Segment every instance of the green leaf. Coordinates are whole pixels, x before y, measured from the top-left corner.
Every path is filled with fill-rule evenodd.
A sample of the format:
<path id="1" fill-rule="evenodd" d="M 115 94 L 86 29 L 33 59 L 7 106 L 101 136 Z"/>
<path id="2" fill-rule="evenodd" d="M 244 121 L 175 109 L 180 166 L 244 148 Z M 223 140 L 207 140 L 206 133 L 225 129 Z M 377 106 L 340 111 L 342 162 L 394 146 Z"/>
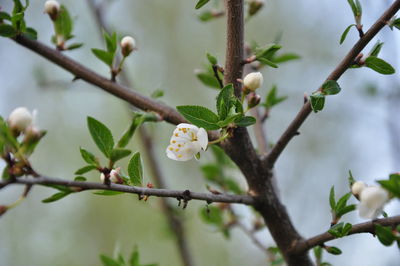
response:
<path id="1" fill-rule="evenodd" d="M 378 40 L 369 53 L 369 56 L 373 56 L 377 57 L 378 56 L 380 51 L 381 51 L 381 49 L 384 44 L 385 43 L 381 42 Z"/>
<path id="2" fill-rule="evenodd" d="M 87 181 L 86 177 L 82 176 L 78 176 L 74 178 L 74 181 L 84 182 Z"/>
<path id="3" fill-rule="evenodd" d="M 90 171 L 97 169 L 97 167 L 93 165 L 87 165 L 89 166 L 85 166 L 79 169 L 73 174 L 78 175 L 84 174 Z"/>
<path id="4" fill-rule="evenodd" d="M 26 24 L 24 18 L 24 12 L 14 13 L 11 19 L 12 24 L 15 30 L 19 32 L 24 32 L 26 29 Z"/>
<path id="5" fill-rule="evenodd" d="M 99 59 L 109 66 L 112 67 L 113 60 L 114 58 L 114 54 L 107 51 L 101 50 L 102 49 L 93 48 L 91 49 L 94 55 Z"/>
<path id="6" fill-rule="evenodd" d="M 337 213 L 338 212 L 346 206 L 348 200 L 351 196 L 352 194 L 350 193 L 348 193 L 343 196 L 337 201 L 335 209 Z"/>
<path id="7" fill-rule="evenodd" d="M 134 154 L 129 162 L 128 167 L 128 173 L 131 181 L 134 186 L 140 186 L 142 185 L 143 175 L 143 171 L 140 153 L 138 152 Z"/>
<path id="8" fill-rule="evenodd" d="M 55 21 L 54 20 L 55 30 L 56 34 L 64 37 L 64 40 L 67 40 L 71 38 L 72 34 L 73 26 L 73 22 L 67 9 L 64 5 L 61 5 L 60 11 Z"/>
<path id="9" fill-rule="evenodd" d="M 343 226 L 342 233 L 342 237 L 348 235 L 352 228 L 352 224 L 348 223 L 347 223 Z"/>
<path id="10" fill-rule="evenodd" d="M 351 170 L 349 170 L 349 177 L 348 178 L 349 186 L 351 189 L 351 187 L 356 181 L 353 176 Z"/>
<path id="11" fill-rule="evenodd" d="M 278 68 L 278 65 L 271 61 L 271 60 L 264 58 L 258 58 L 257 60 L 263 64 L 270 66 L 274 68 Z"/>
<path id="12" fill-rule="evenodd" d="M 164 96 L 164 91 L 159 89 L 160 90 L 156 90 L 151 94 L 151 98 L 155 99 L 160 98 Z"/>
<path id="13" fill-rule="evenodd" d="M 390 226 L 386 227 L 382 226 L 378 224 L 375 224 L 375 233 L 377 236 L 379 240 L 383 245 L 388 246 L 392 245 L 392 244 L 396 239 L 396 238 L 393 234 L 392 230 Z"/>
<path id="14" fill-rule="evenodd" d="M 206 86 L 214 88 L 220 89 L 220 85 L 217 79 L 216 78 L 213 74 L 205 73 L 206 72 L 201 72 L 196 74 L 197 78 Z"/>
<path id="15" fill-rule="evenodd" d="M 338 248 L 333 246 L 329 246 L 328 248 L 328 246 L 325 248 L 328 253 L 335 255 L 339 255 L 343 252 Z"/>
<path id="16" fill-rule="evenodd" d="M 220 120 L 224 120 L 228 115 L 230 111 L 230 110 L 233 106 L 234 102 L 233 96 L 234 98 L 234 89 L 232 84 L 228 84 L 228 85 L 221 89 L 221 90 L 217 98 L 216 106 L 219 117 Z"/>
<path id="17" fill-rule="evenodd" d="M 116 162 L 121 159 L 130 155 L 131 153 L 131 151 L 127 149 L 116 148 L 112 150 L 110 154 L 110 159 L 112 162 Z"/>
<path id="18" fill-rule="evenodd" d="M 126 146 L 129 142 L 133 136 L 136 130 L 139 126 L 145 122 L 157 121 L 157 116 L 156 118 L 154 114 L 150 113 L 140 114 L 142 113 L 133 113 L 133 114 L 130 127 L 126 130 L 120 139 L 117 144 L 117 147 L 122 148 Z"/>
<path id="19" fill-rule="evenodd" d="M 37 35 L 38 35 L 36 30 L 32 28 L 28 27 L 23 34 L 26 38 L 28 38 L 32 40 L 37 40 Z"/>
<path id="20" fill-rule="evenodd" d="M 393 31 L 393 27 L 395 27 L 400 30 L 400 18 L 398 18 L 393 20 L 392 20 L 389 25 L 389 26 Z"/>
<path id="21" fill-rule="evenodd" d="M 330 190 L 329 198 L 329 202 L 331 209 L 331 210 L 335 210 L 336 204 L 335 197 L 335 193 L 334 186 L 332 186 Z"/>
<path id="22" fill-rule="evenodd" d="M 400 198 L 400 174 L 391 174 L 388 180 L 379 180 L 377 181 L 382 187 L 390 192 L 394 196 L 398 198 Z"/>
<path id="23" fill-rule="evenodd" d="M 199 127 L 201 127 L 207 130 L 216 130 L 220 128 L 217 124 L 219 120 L 219 117 L 214 113 L 210 110 L 204 107 L 200 106 L 191 106 L 187 105 L 185 106 L 178 106 L 176 107 L 179 112 L 190 122 L 195 125 Z"/>
<path id="24" fill-rule="evenodd" d="M 61 199 L 69 195 L 72 192 L 59 192 L 55 194 L 54 194 L 48 198 L 47 198 L 41 201 L 44 203 L 48 203 L 56 201 Z"/>
<path id="25" fill-rule="evenodd" d="M 70 51 L 73 50 L 77 49 L 83 46 L 85 44 L 81 43 L 74 43 L 72 44 L 67 46 L 66 49 Z"/>
<path id="26" fill-rule="evenodd" d="M 286 53 L 276 56 L 274 56 L 272 60 L 275 63 L 283 63 L 294 60 L 297 60 L 301 58 L 300 56 L 294 53 Z"/>
<path id="27" fill-rule="evenodd" d="M 0 20 L 6 20 L 11 21 L 11 17 L 8 13 L 0 11 Z"/>
<path id="28" fill-rule="evenodd" d="M 209 64 L 216 65 L 217 63 L 217 58 L 209 53 L 206 54 L 208 61 L 211 63 Z"/>
<path id="29" fill-rule="evenodd" d="M 200 214 L 201 217 L 204 222 L 208 224 L 213 224 L 217 226 L 219 226 L 223 225 L 223 220 L 222 211 L 217 207 L 213 206 L 209 206 L 206 208 L 202 208 Z"/>
<path id="30" fill-rule="evenodd" d="M 341 90 L 341 89 L 338 83 L 334 80 L 329 80 L 325 81 L 321 88 L 324 95 L 333 95 L 338 94 Z"/>
<path id="31" fill-rule="evenodd" d="M 325 100 L 325 96 L 320 92 L 315 92 L 310 96 L 311 106 L 314 112 L 316 113 L 324 108 Z"/>
<path id="32" fill-rule="evenodd" d="M 137 247 L 135 247 L 131 254 L 129 261 L 129 265 L 132 266 L 140 266 L 139 255 L 139 251 L 138 253 Z"/>
<path id="33" fill-rule="evenodd" d="M 236 120 L 240 119 L 241 118 L 245 116 L 241 113 L 237 113 L 239 114 L 230 115 L 224 120 L 217 122 L 218 126 L 222 128 L 227 126 L 232 123 Z"/>
<path id="34" fill-rule="evenodd" d="M 360 3 L 356 0 L 357 4 L 356 6 L 356 3 L 355 4 L 353 0 L 352 0 L 348 0 L 348 2 L 352 10 L 353 14 L 355 17 L 361 15 L 361 10 L 358 9 L 362 7 L 361 6 Z"/>
<path id="35" fill-rule="evenodd" d="M 218 165 L 214 164 L 206 164 L 201 166 L 201 170 L 204 176 L 208 181 L 213 182 L 219 184 L 222 180 L 222 176 L 221 169 Z"/>
<path id="36" fill-rule="evenodd" d="M 82 157 L 84 161 L 91 165 L 93 165 L 98 166 L 99 164 L 97 158 L 90 152 L 81 147 L 80 148 L 80 152 Z"/>
<path id="37" fill-rule="evenodd" d="M 14 28 L 13 26 L 6 24 L 0 24 L 0 36 L 7 37 L 11 37 L 9 38 L 16 36 L 17 32 Z"/>
<path id="38" fill-rule="evenodd" d="M 395 73 L 395 69 L 388 63 L 382 59 L 373 56 L 369 56 L 365 61 L 365 66 L 381 74 L 389 75 Z"/>
<path id="39" fill-rule="evenodd" d="M 250 116 L 246 116 L 242 117 L 237 120 L 235 120 L 235 124 L 240 127 L 247 127 L 252 125 L 256 123 L 256 119 L 254 117 Z"/>
<path id="40" fill-rule="evenodd" d="M 199 0 L 196 5 L 195 8 L 195 9 L 199 9 L 209 2 L 209 0 Z"/>
<path id="41" fill-rule="evenodd" d="M 100 255 L 100 259 L 103 265 L 104 266 L 121 266 L 119 262 L 105 255 Z"/>
<path id="42" fill-rule="evenodd" d="M 267 108 L 271 108 L 276 105 L 282 102 L 288 98 L 287 96 L 283 96 L 279 97 L 277 95 L 277 86 L 275 85 L 273 85 L 266 97 L 265 103 L 262 104 L 263 106 Z"/>
<path id="43" fill-rule="evenodd" d="M 110 36 L 105 30 L 103 34 L 106 43 L 107 51 L 113 55 L 115 54 L 117 47 L 117 36 L 115 32 L 113 32 Z"/>
<path id="44" fill-rule="evenodd" d="M 342 44 L 345 40 L 348 34 L 348 33 L 353 26 L 357 26 L 354 24 L 352 24 L 348 26 L 344 31 L 341 36 L 340 40 L 340 44 Z"/>
<path id="45" fill-rule="evenodd" d="M 124 192 L 116 191 L 106 190 L 102 190 L 104 191 L 97 191 L 92 193 L 96 195 L 108 196 L 112 196 L 117 195 L 124 194 Z"/>
<path id="46" fill-rule="evenodd" d="M 208 11 L 205 11 L 198 15 L 199 20 L 203 21 L 204 22 L 210 21 L 211 20 L 215 18 L 215 17 L 211 11 L 210 10 L 206 10 Z"/>
<path id="47" fill-rule="evenodd" d="M 313 248 L 313 251 L 315 256 L 318 261 L 320 261 L 322 258 L 322 250 L 321 246 L 317 246 Z"/>
<path id="48" fill-rule="evenodd" d="M 9 145 L 10 146 L 16 150 L 19 148 L 19 144 L 17 140 L 13 135 L 11 132 L 11 131 L 7 124 L 3 119 L 4 118 L 0 117 L 0 138 L 2 138 L 5 146 Z"/>
<path id="49" fill-rule="evenodd" d="M 243 192 L 242 190 L 238 184 L 238 183 L 231 179 L 225 179 L 224 182 L 225 187 L 230 191 L 235 194 L 242 194 Z"/>
<path id="50" fill-rule="evenodd" d="M 264 59 L 271 61 L 271 60 L 277 51 L 283 47 L 280 45 L 274 44 L 270 44 L 265 47 L 259 48 L 255 55 L 257 60 Z"/>
<path id="51" fill-rule="evenodd" d="M 337 210 L 336 214 L 338 217 L 342 217 L 345 214 L 352 211 L 356 210 L 357 206 L 358 205 L 352 204 L 350 205 L 348 205 L 344 207 L 339 210 Z"/>
<path id="52" fill-rule="evenodd" d="M 87 119 L 88 127 L 93 140 L 97 146 L 103 153 L 108 159 L 109 157 L 114 145 L 114 142 L 112 134 L 110 130 L 102 123 L 92 117 L 89 116 Z"/>

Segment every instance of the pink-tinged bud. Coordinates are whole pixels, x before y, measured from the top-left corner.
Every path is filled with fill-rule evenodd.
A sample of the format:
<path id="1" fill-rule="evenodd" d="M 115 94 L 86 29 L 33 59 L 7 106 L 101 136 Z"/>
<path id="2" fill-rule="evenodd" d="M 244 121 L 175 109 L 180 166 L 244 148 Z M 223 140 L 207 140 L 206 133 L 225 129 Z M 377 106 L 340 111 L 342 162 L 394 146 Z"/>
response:
<path id="1" fill-rule="evenodd" d="M 120 46 L 121 44 L 121 52 L 124 57 L 127 57 L 132 51 L 136 49 L 136 44 L 135 40 L 131 37 L 129 36 L 125 36 L 121 41 Z"/>
<path id="2" fill-rule="evenodd" d="M 56 20 L 58 15 L 60 11 L 60 5 L 57 1 L 53 0 L 49 0 L 45 2 L 44 8 L 44 12 L 48 14 L 53 21 Z"/>
<path id="3" fill-rule="evenodd" d="M 12 111 L 8 118 L 8 123 L 11 129 L 19 135 L 19 133 L 23 132 L 28 127 L 32 124 L 33 119 L 33 115 L 29 112 L 27 108 L 23 107 L 18 107 Z"/>
<path id="4" fill-rule="evenodd" d="M 122 178 L 119 176 L 120 168 L 116 168 L 116 169 L 111 170 L 109 174 L 109 178 L 111 183 L 122 184 L 123 182 Z M 100 178 L 103 183 L 105 182 L 105 174 L 103 173 L 101 173 Z"/>
<path id="5" fill-rule="evenodd" d="M 249 94 L 248 99 L 248 107 L 249 109 L 254 107 L 258 105 L 259 104 L 261 100 L 261 96 L 253 92 Z"/>
<path id="6" fill-rule="evenodd" d="M 250 91 L 253 92 L 257 89 L 261 87 L 263 82 L 263 77 L 261 73 L 259 72 L 255 72 L 251 73 L 248 73 L 250 74 L 246 75 L 243 81 L 244 87 Z"/>

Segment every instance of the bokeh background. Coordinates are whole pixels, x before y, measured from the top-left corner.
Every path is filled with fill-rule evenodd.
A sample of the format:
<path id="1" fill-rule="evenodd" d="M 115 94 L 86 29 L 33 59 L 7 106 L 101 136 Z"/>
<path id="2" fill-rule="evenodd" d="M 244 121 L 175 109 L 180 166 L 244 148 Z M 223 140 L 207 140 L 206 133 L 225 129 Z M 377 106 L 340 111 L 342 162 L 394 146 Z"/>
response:
<path id="1" fill-rule="evenodd" d="M 347 179 L 349 168 L 356 178 L 370 183 L 400 169 L 399 75 L 384 76 L 367 69 L 348 70 L 339 82 L 344 90 L 339 95 L 328 98 L 324 111 L 310 117 L 301 128 L 301 134 L 290 143 L 278 162 L 276 169 L 281 197 L 301 235 L 308 237 L 327 230 L 330 220 L 328 197 L 330 187 L 334 184 L 338 195 L 348 192 Z M 144 263 L 156 262 L 161 266 L 180 265 L 178 252 L 156 198 L 151 198 L 147 203 L 139 202 L 136 196 L 130 195 L 103 197 L 87 192 L 76 194 L 54 203 L 44 204 L 40 201 L 55 192 L 48 188 L 35 187 L 27 201 L 0 218 L 0 265 L 14 266 L 35 265 L 100 265 L 98 254 L 128 253 L 137 245 Z M 82 81 L 71 82 L 73 76 L 10 40 L 0 38 L 0 115 L 6 117 L 15 107 L 22 106 L 38 110 L 38 125 L 49 132 L 32 157 L 33 166 L 41 173 L 55 177 L 72 179 L 74 171 L 84 164 L 78 153 L 80 145 L 95 152 L 95 146 L 88 134 L 85 118 L 89 115 L 95 117 L 109 126 L 116 137 L 129 125 L 129 110 L 124 102 Z M 217 92 L 202 85 L 195 77 L 194 70 L 206 64 L 205 52 L 215 53 L 223 63 L 225 51 L 225 24 L 223 18 L 202 24 L 197 18 L 199 12 L 194 10 L 195 0 L 116 0 L 108 3 L 105 20 L 119 33 L 133 35 L 140 49 L 126 60 L 128 75 L 137 90 L 148 96 L 156 89 L 164 89 L 165 95 L 161 100 L 171 105 L 196 104 L 213 107 L 213 100 Z M 356 31 L 352 30 L 343 45 L 339 45 L 339 38 L 346 26 L 354 22 L 347 1 L 290 1 L 268 0 L 263 10 L 246 24 L 246 40 L 265 44 L 271 42 L 280 34 L 284 52 L 297 52 L 303 59 L 282 65 L 279 69 L 263 69 L 265 83 L 260 92 L 264 96 L 273 83 L 277 85 L 281 94 L 288 95 L 289 99 L 272 110 L 271 117 L 267 122 L 268 136 L 272 142 L 276 140 L 302 105 L 304 91 L 310 93 L 318 87 L 358 38 Z M 266 265 L 266 257 L 241 231 L 234 229 L 230 241 L 201 221 L 198 214 L 204 203 L 191 201 L 188 208 L 182 212 L 191 250 L 197 265 Z M 151 126 L 161 167 L 170 188 L 206 191 L 205 183 L 198 167 L 213 157 L 206 153 L 200 161 L 181 163 L 167 159 L 164 152 L 174 126 L 163 123 Z M 337 265 L 398 265 L 400 252 L 396 246 L 386 248 L 370 235 L 364 234 L 330 242 L 344 250 L 341 256 L 325 255 L 325 260 Z M 69 9 L 75 20 L 75 40 L 86 44 L 83 48 L 66 54 L 101 74 L 108 75 L 107 67 L 95 58 L 89 48 L 104 48 L 93 15 L 85 1 L 61 0 Z M 52 26 L 48 17 L 42 13 L 44 1 L 32 1 L 26 16 L 28 25 L 38 29 L 40 41 L 50 44 Z M 386 28 L 375 38 L 385 42 L 381 57 L 398 67 L 399 32 Z M 364 11 L 363 23 L 366 30 L 391 1 L 363 1 Z M 0 191 L 0 204 L 9 204 L 17 198 L 22 187 L 10 186 Z M 257 235 L 265 245 L 274 245 L 266 229 Z M 399 214 L 399 204 L 393 201 L 386 209 L 389 215 Z M 362 221 L 355 212 L 345 216 L 344 220 L 354 223 Z M 244 208 L 238 207 L 249 226 L 251 212 Z M 135 151 L 143 150 L 142 144 L 137 139 L 129 145 Z M 0 0 L 3 10 L 11 11 L 12 1 Z M 91 181 L 99 180 L 98 174 L 87 175 Z M 145 179 L 151 182 L 151 177 L 145 169 Z M 245 187 L 242 177 L 237 173 L 238 180 Z M 122 161 L 121 166 L 126 167 L 126 161 Z"/>

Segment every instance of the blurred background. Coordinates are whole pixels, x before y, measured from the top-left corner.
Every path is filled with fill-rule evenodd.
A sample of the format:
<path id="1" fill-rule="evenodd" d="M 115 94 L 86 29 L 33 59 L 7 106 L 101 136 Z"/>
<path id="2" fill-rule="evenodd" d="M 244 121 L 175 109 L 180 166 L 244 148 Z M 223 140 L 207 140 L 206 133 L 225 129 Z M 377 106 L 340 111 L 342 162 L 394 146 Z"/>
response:
<path id="1" fill-rule="evenodd" d="M 356 178 L 371 184 L 376 180 L 386 178 L 389 173 L 400 170 L 400 123 L 399 119 L 400 103 L 399 75 L 383 76 L 367 68 L 348 70 L 339 81 L 343 91 L 339 95 L 328 98 L 324 112 L 311 115 L 300 130 L 301 134 L 291 142 L 277 163 L 276 172 L 281 196 L 299 232 L 306 238 L 327 230 L 331 219 L 328 197 L 330 187 L 334 185 L 338 196 L 348 192 L 347 177 L 350 169 Z M 54 203 L 44 204 L 40 201 L 56 192 L 50 188 L 34 187 L 27 201 L 0 218 L 0 265 L 20 266 L 29 265 L 100 265 L 99 253 L 110 255 L 120 252 L 126 255 L 137 245 L 144 263 L 157 263 L 161 266 L 180 265 L 179 253 L 156 198 L 152 198 L 146 203 L 138 201 L 135 195 L 104 197 L 87 192 L 72 195 Z M 79 153 L 79 146 L 96 151 L 86 126 L 86 116 L 93 116 L 111 128 L 114 136 L 120 136 L 130 122 L 129 109 L 124 102 L 82 81 L 71 82 L 74 76 L 10 40 L 0 38 L 0 115 L 6 117 L 15 107 L 22 106 L 38 110 L 38 125 L 49 131 L 32 157 L 33 166 L 38 172 L 55 177 L 72 179 L 74 171 L 84 165 Z M 136 39 L 139 49 L 126 60 L 128 75 L 137 90 L 147 96 L 159 88 L 166 92 L 161 100 L 173 106 L 184 104 L 198 104 L 212 108 L 217 91 L 203 86 L 196 77 L 193 71 L 206 65 L 206 51 L 216 55 L 221 63 L 225 59 L 225 23 L 223 17 L 203 24 L 197 17 L 200 12 L 194 9 L 196 1 L 180 0 L 115 0 L 109 2 L 105 10 L 107 23 L 121 35 L 130 34 Z M 246 24 L 246 41 L 267 44 L 280 35 L 284 51 L 298 53 L 302 59 L 281 65 L 278 69 L 266 68 L 262 71 L 265 82 L 260 92 L 264 97 L 272 84 L 277 84 L 280 94 L 290 96 L 287 100 L 273 109 L 265 127 L 270 141 L 275 142 L 302 105 L 304 92 L 310 93 L 316 89 L 344 56 L 358 38 L 358 33 L 352 29 L 343 45 L 339 45 L 340 35 L 348 25 L 354 23 L 351 10 L 346 1 L 290 1 L 268 0 L 260 13 Z M 188 240 L 196 265 L 265 265 L 268 258 L 239 230 L 233 230 L 231 240 L 226 240 L 221 233 L 203 223 L 199 217 L 199 211 L 206 203 L 191 201 L 188 208 L 180 211 L 185 222 Z M 198 167 L 212 158 L 208 151 L 201 160 L 182 163 L 167 159 L 164 152 L 174 127 L 166 123 L 158 123 L 150 128 L 156 147 L 159 160 L 169 188 L 206 191 L 206 184 Z M 344 251 L 340 256 L 325 254 L 323 259 L 335 265 L 398 265 L 400 255 L 397 246 L 385 247 L 368 233 L 330 242 Z M 90 48 L 104 48 L 94 17 L 86 1 L 60 0 L 69 10 L 75 21 L 75 41 L 85 43 L 84 47 L 66 54 L 99 73 L 108 76 L 108 68 L 90 52 Z M 47 15 L 43 14 L 43 1 L 32 1 L 25 17 L 28 25 L 38 30 L 40 41 L 51 45 L 52 25 Z M 398 69 L 399 32 L 386 27 L 364 52 L 367 53 L 377 39 L 386 43 L 380 56 Z M 364 12 L 362 21 L 366 30 L 392 1 L 362 1 Z M 0 191 L 0 204 L 9 204 L 17 198 L 24 187 L 10 186 Z M 267 246 L 275 245 L 266 229 L 256 236 Z M 393 202 L 384 209 L 390 215 L 399 214 L 399 202 Z M 252 214 L 247 208 L 237 207 L 248 226 Z M 345 216 L 344 220 L 352 223 L 363 222 L 354 212 Z M 137 138 L 128 146 L 135 151 L 142 151 L 143 146 Z M 1 9 L 12 11 L 12 1 L 0 0 Z M 99 181 L 98 173 L 88 175 L 90 181 Z M 145 168 L 145 181 L 151 181 L 150 170 Z M 234 176 L 246 188 L 240 172 Z M 119 164 L 126 167 L 126 160 Z"/>

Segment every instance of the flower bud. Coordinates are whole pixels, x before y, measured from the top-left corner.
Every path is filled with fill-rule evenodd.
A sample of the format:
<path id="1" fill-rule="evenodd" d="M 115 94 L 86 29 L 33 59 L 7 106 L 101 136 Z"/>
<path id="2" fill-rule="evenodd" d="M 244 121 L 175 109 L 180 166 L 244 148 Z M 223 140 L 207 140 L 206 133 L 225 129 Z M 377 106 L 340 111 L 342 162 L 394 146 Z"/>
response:
<path id="1" fill-rule="evenodd" d="M 258 105 L 259 104 L 261 100 L 261 96 L 253 92 L 251 92 L 248 97 L 248 107 L 249 109 L 254 107 Z"/>
<path id="2" fill-rule="evenodd" d="M 122 51 L 121 52 L 124 57 L 127 57 L 132 51 L 136 49 L 136 44 L 135 40 L 131 37 L 129 36 L 125 36 L 121 41 L 121 43 L 120 43 Z"/>
<path id="3" fill-rule="evenodd" d="M 33 120 L 33 115 L 29 112 L 27 108 L 23 107 L 19 107 L 15 109 L 14 109 L 9 116 L 8 121 L 10 128 L 18 135 L 31 125 Z"/>
<path id="4" fill-rule="evenodd" d="M 112 169 L 109 174 L 109 178 L 110 182 L 120 184 L 124 183 L 123 182 L 123 181 L 119 175 L 120 169 L 121 168 L 115 168 L 117 169 Z M 101 173 L 100 178 L 103 183 L 105 182 L 105 174 L 103 173 Z"/>
<path id="5" fill-rule="evenodd" d="M 255 72 L 251 73 L 248 73 L 250 74 L 246 75 L 243 81 L 244 87 L 249 91 L 253 92 L 257 89 L 262 86 L 263 81 L 263 77 L 261 73 L 259 72 Z"/>
<path id="6" fill-rule="evenodd" d="M 358 199 L 360 195 L 363 189 L 367 187 L 365 183 L 361 181 L 356 181 L 351 187 L 352 194 L 356 196 Z"/>
<path id="7" fill-rule="evenodd" d="M 264 5 L 264 1 L 262 0 L 251 0 L 249 3 L 249 7 L 248 12 L 249 16 L 252 16 L 256 14 Z"/>
<path id="8" fill-rule="evenodd" d="M 364 188 L 361 192 L 359 197 L 360 199 L 360 203 L 358 207 L 359 215 L 364 218 L 373 219 L 377 218 L 381 214 L 383 210 L 384 205 L 388 202 L 389 198 L 388 192 L 384 189 L 380 187 L 376 186 L 369 186 Z"/>
<path id="9" fill-rule="evenodd" d="M 58 15 L 60 11 L 60 5 L 57 1 L 53 0 L 49 0 L 45 2 L 44 8 L 44 12 L 48 14 L 53 21 L 56 20 Z"/>

